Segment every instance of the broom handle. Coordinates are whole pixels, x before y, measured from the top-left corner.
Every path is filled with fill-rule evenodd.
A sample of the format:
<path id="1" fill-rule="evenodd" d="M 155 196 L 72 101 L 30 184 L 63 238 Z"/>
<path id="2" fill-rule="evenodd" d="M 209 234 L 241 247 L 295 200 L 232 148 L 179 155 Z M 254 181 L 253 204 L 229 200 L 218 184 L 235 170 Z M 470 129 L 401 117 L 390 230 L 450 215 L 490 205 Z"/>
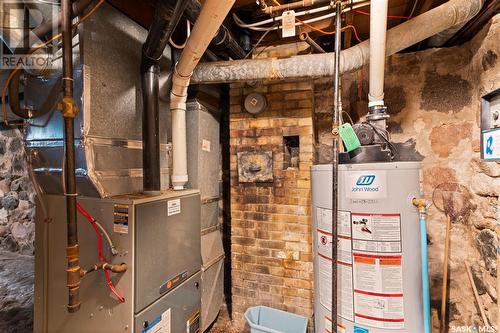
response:
<path id="1" fill-rule="evenodd" d="M 483 323 L 485 326 L 489 326 L 489 323 L 485 313 L 483 304 L 479 296 L 476 285 L 475 284 L 470 266 L 467 261 L 464 264 L 465 266 L 469 281 L 471 285 L 476 302 L 480 312 L 481 318 L 482 316 Z"/>
<path id="2" fill-rule="evenodd" d="M 451 220 L 450 216 L 446 215 L 447 221 L 446 228 L 445 245 L 444 254 L 443 277 L 442 297 L 441 308 L 441 333 L 446 333 L 446 311 L 447 299 L 448 277 L 448 266 L 449 258 L 450 238 L 451 224 Z"/>

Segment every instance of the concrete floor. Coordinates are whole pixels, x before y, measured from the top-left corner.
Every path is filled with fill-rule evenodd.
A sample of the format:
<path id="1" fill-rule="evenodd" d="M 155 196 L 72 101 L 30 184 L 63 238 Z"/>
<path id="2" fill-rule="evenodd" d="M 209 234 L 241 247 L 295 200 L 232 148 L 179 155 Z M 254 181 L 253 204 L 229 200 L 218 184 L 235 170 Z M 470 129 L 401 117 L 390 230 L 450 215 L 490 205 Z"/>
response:
<path id="1" fill-rule="evenodd" d="M 31 333 L 33 329 L 33 314 L 34 270 L 34 257 L 13 253 L 8 251 L 0 250 L 0 333 Z M 241 333 L 232 328 L 227 310 L 224 306 L 217 321 L 207 333 Z"/>
<path id="2" fill-rule="evenodd" d="M 219 316 L 217 320 L 214 324 L 206 333 L 241 333 L 234 328 L 233 329 L 232 324 L 228 314 L 227 309 L 224 305 L 220 312 Z"/>

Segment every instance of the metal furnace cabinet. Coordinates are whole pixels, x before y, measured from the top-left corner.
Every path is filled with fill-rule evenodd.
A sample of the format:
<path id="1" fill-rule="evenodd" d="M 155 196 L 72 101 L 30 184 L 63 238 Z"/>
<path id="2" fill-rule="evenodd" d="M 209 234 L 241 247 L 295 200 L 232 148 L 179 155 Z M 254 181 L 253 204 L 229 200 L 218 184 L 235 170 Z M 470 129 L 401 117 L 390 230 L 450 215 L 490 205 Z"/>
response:
<path id="1" fill-rule="evenodd" d="M 75 332 L 154 332 L 162 325 L 167 333 L 188 332 L 198 332 L 200 323 L 201 242 L 200 231 L 200 198 L 197 189 L 179 192 L 169 191 L 157 196 L 131 195 L 115 197 L 109 199 L 79 198 L 78 202 L 106 229 L 115 244 L 118 254 L 113 256 L 104 238 L 104 254 L 111 264 L 126 263 L 129 269 L 123 274 L 111 274 L 114 285 L 125 299 L 125 303 L 120 303 L 109 290 L 102 271 L 93 272 L 83 278 L 80 291 L 81 309 L 72 315 L 66 311 L 67 295 L 65 264 L 66 229 L 65 220 L 65 200 L 63 196 L 43 195 L 43 202 L 51 219 L 47 222 L 41 208 L 37 210 L 36 227 L 35 298 L 35 332 Z M 78 230 L 80 243 L 81 265 L 85 270 L 98 263 L 96 235 L 88 221 L 78 215 Z"/>

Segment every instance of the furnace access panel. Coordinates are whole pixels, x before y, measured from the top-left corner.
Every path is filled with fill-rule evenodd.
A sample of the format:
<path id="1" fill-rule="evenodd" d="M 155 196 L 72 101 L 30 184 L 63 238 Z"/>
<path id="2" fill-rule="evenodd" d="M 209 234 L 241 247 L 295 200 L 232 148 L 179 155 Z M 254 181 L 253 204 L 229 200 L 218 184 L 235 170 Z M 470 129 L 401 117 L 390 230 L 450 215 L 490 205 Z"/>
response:
<path id="1" fill-rule="evenodd" d="M 201 258 L 200 251 L 200 199 L 198 191 L 191 190 L 179 192 L 170 191 L 158 196 L 122 196 L 110 199 L 82 198 L 77 201 L 106 229 L 119 253 L 113 256 L 104 237 L 104 255 L 111 264 L 126 263 L 129 269 L 123 274 L 110 274 L 117 290 L 125 299 L 125 303 L 120 303 L 107 286 L 103 271 L 93 272 L 83 278 L 80 291 L 81 309 L 73 314 L 67 314 L 66 261 L 65 254 L 66 238 L 65 197 L 45 194 L 43 200 L 52 219 L 50 223 L 44 223 L 45 217 L 41 216 L 42 209 L 37 210 L 36 237 L 35 290 L 35 332 L 97 332 L 127 332 L 143 333 L 159 331 L 163 333 L 198 332 L 199 327 Z M 98 261 L 96 235 L 90 224 L 82 217 L 78 215 L 78 228 L 82 268 L 88 269 Z"/>

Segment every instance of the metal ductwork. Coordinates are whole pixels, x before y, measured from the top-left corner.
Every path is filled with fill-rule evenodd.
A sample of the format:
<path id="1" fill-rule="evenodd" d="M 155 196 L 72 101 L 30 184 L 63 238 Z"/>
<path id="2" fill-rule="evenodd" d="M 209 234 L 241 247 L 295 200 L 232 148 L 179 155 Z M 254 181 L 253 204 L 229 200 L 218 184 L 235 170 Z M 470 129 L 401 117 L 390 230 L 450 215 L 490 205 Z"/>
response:
<path id="1" fill-rule="evenodd" d="M 74 54 L 85 55 L 75 60 L 74 79 L 74 97 L 80 111 L 75 119 L 75 145 L 77 194 L 90 197 L 109 197 L 130 193 L 139 193 L 143 191 L 142 131 L 140 126 L 142 117 L 142 93 L 140 67 L 142 59 L 142 46 L 148 35 L 146 31 L 111 6 L 104 4 L 89 20 L 79 27 L 78 45 L 74 47 Z M 44 112 L 41 116 L 28 120 L 25 139 L 27 152 L 31 155 L 31 161 L 35 177 L 44 193 L 49 194 L 63 194 L 63 187 L 61 183 L 63 152 L 62 116 L 57 109 L 57 103 L 61 97 L 61 79 L 59 74 L 54 73 L 44 78 L 28 76 L 25 85 L 25 105 Z M 159 117 L 160 168 L 161 190 L 169 188 L 169 139 L 167 133 L 169 117 L 167 112 L 160 112 Z M 163 74 L 172 67 L 168 45 L 160 64 L 162 71 L 160 82 L 164 79 Z M 159 104 L 160 109 L 168 109 L 168 104 L 160 99 Z M 117 32 L 110 35 L 110 29 Z"/>
<path id="2" fill-rule="evenodd" d="M 332 53 L 323 54 L 301 55 L 282 59 L 272 58 L 231 61 L 226 61 L 202 64 L 195 69 L 192 78 L 192 83 L 212 83 L 235 82 L 259 80 L 295 79 L 317 77 L 330 77 L 334 75 L 334 63 Z M 453 26 L 466 22 L 475 16 L 483 6 L 484 0 L 451 0 L 446 3 L 401 24 L 387 31 L 387 41 L 386 56 L 392 55 Z M 345 72 L 355 70 L 368 63 L 370 55 L 370 41 L 368 40 L 341 52 L 340 71 Z"/>
<path id="3" fill-rule="evenodd" d="M 141 74 L 143 105 L 142 131 L 143 135 L 143 165 L 144 173 L 143 182 L 144 192 L 151 193 L 160 192 L 161 188 L 160 152 L 159 127 L 159 85 L 160 67 L 159 63 L 164 50 L 176 27 L 187 5 L 188 1 L 178 1 L 173 9 L 161 2 L 156 9 L 154 20 L 150 28 L 148 36 L 143 46 L 142 51 Z"/>

